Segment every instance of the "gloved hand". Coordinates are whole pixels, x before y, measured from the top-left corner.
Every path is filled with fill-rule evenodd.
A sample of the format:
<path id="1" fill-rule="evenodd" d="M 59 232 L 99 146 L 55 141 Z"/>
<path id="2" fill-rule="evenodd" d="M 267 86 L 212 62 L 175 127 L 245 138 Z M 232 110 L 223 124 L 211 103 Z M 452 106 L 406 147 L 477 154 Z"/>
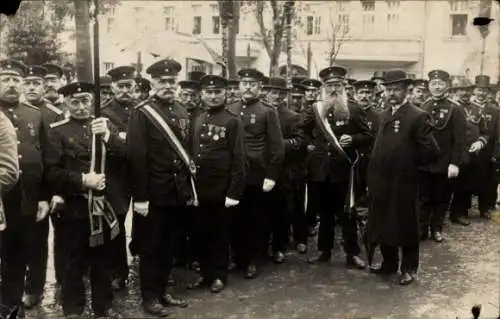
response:
<path id="1" fill-rule="evenodd" d="M 238 205 L 240 201 L 239 200 L 235 200 L 228 197 L 226 197 L 225 200 L 225 207 L 229 208 L 230 207 L 236 206 Z"/>
<path id="2" fill-rule="evenodd" d="M 449 164 L 448 169 L 448 178 L 454 178 L 458 176 L 459 172 L 459 167 L 455 165 L 451 164 Z"/>
<path id="3" fill-rule="evenodd" d="M 45 219 L 49 212 L 49 203 L 46 201 L 39 201 L 38 204 L 38 208 L 37 212 L 36 221 L 38 222 L 44 219 Z"/>
<path id="4" fill-rule="evenodd" d="M 480 151 L 484 146 L 484 143 L 480 141 L 475 141 L 471 146 L 469 150 L 470 153 L 476 153 Z"/>
<path id="5" fill-rule="evenodd" d="M 134 202 L 133 205 L 133 211 L 145 217 L 146 217 L 149 211 L 149 202 Z"/>
<path id="6" fill-rule="evenodd" d="M 52 196 L 50 204 L 50 214 L 56 213 L 61 210 L 63 209 L 65 203 L 64 199 L 60 196 L 59 195 L 55 195 L 53 196 Z"/>
<path id="7" fill-rule="evenodd" d="M 307 151 L 310 152 L 315 150 L 317 148 L 313 145 L 309 144 L 308 146 L 307 144 Z"/>
<path id="8" fill-rule="evenodd" d="M 266 179 L 268 178 L 264 179 L 263 186 L 262 188 L 264 192 L 269 192 L 273 189 L 275 185 L 275 181 L 270 179 Z"/>
<path id="9" fill-rule="evenodd" d="M 119 132 L 118 137 L 123 140 L 126 140 L 127 134 L 126 132 Z"/>
<path id="10" fill-rule="evenodd" d="M 339 140 L 339 144 L 343 147 L 347 147 L 347 146 L 351 145 L 352 141 L 352 136 L 344 134 L 344 135 L 341 136 Z"/>
<path id="11" fill-rule="evenodd" d="M 82 184 L 87 188 L 89 188 L 97 190 L 103 190 L 105 187 L 106 183 L 105 176 L 104 174 L 88 173 L 86 174 L 82 174 Z"/>

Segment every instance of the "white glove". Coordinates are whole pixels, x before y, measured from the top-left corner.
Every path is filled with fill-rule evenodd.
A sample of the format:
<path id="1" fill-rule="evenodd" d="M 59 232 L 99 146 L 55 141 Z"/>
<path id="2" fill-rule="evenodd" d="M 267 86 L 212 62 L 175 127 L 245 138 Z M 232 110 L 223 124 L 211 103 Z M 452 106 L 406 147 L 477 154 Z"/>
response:
<path id="1" fill-rule="evenodd" d="M 459 167 L 455 166 L 457 165 L 449 164 L 448 169 L 448 178 L 454 178 L 458 176 L 459 172 Z"/>
<path id="2" fill-rule="evenodd" d="M 476 153 L 480 151 L 484 146 L 483 142 L 479 141 L 475 141 L 471 146 L 469 150 L 470 153 Z"/>
<path id="3" fill-rule="evenodd" d="M 50 214 L 51 214 L 56 211 L 58 207 L 62 207 L 63 206 L 65 202 L 63 198 L 62 197 L 58 195 L 53 195 L 55 196 L 52 196 L 50 204 Z"/>
<path id="4" fill-rule="evenodd" d="M 87 174 L 82 174 L 82 184 L 87 188 L 89 188 L 97 190 L 102 190 L 105 188 L 106 182 L 105 175 L 103 174 L 89 173 Z"/>
<path id="5" fill-rule="evenodd" d="M 269 192 L 273 189 L 275 185 L 275 181 L 270 179 L 265 178 L 263 183 L 263 187 L 262 188 L 264 192 Z"/>
<path id="6" fill-rule="evenodd" d="M 225 207 L 229 208 L 230 207 L 236 206 L 238 205 L 240 201 L 239 200 L 235 200 L 228 197 L 226 197 L 225 200 Z"/>
<path id="7" fill-rule="evenodd" d="M 126 140 L 127 134 L 126 132 L 119 132 L 118 137 L 123 140 Z"/>
<path id="8" fill-rule="evenodd" d="M 149 202 L 134 202 L 133 205 L 133 211 L 145 217 L 146 217 L 149 211 Z"/>
<path id="9" fill-rule="evenodd" d="M 91 129 L 93 134 L 98 135 L 102 134 L 105 142 L 109 141 L 110 135 L 110 131 L 108 125 L 108 119 L 103 117 L 101 117 L 93 120 L 92 119 L 91 125 Z"/>
<path id="10" fill-rule="evenodd" d="M 46 201 L 39 201 L 38 203 L 38 207 L 36 219 L 37 222 L 41 221 L 44 219 L 45 219 L 49 212 L 49 203 Z"/>
<path id="11" fill-rule="evenodd" d="M 314 151 L 316 148 L 315 146 L 310 144 L 311 145 L 307 145 L 307 151 L 310 152 Z"/>
<path id="12" fill-rule="evenodd" d="M 339 140 L 339 144 L 343 147 L 349 146 L 352 142 L 352 137 L 349 135 L 344 134 L 344 135 L 341 136 Z"/>

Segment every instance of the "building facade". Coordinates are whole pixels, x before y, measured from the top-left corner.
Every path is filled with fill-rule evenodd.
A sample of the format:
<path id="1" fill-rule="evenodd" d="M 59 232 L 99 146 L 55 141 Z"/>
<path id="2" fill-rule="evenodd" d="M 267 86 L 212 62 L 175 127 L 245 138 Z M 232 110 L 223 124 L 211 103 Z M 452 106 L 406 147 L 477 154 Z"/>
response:
<path id="1" fill-rule="evenodd" d="M 316 77 L 319 70 L 329 65 L 330 61 L 346 67 L 354 78 L 368 78 L 377 69 L 402 68 L 415 77 L 425 77 L 429 70 L 437 68 L 444 69 L 453 74 L 467 76 L 471 79 L 480 72 L 481 63 L 483 59 L 483 73 L 492 77 L 494 83 L 499 76 L 500 34 L 499 22 L 500 10 L 497 1 L 492 1 L 491 15 L 494 19 L 489 28 L 489 34 L 484 42 L 477 27 L 471 23 L 480 11 L 480 0 L 345 0 L 341 1 L 297 1 L 293 30 L 292 62 L 301 73 L 308 69 L 312 77 Z M 202 70 L 215 73 L 219 71 L 216 55 L 221 55 L 222 48 L 221 39 L 222 28 L 217 1 L 171 1 L 125 0 L 101 18 L 101 55 L 103 72 L 119 64 L 141 63 L 147 65 L 160 58 L 171 56 L 184 61 L 185 71 Z M 261 33 L 254 8 L 242 6 L 240 15 L 236 45 L 236 59 L 238 67 L 255 67 L 265 73 L 269 72 L 269 58 L 261 40 Z M 266 8 L 263 19 L 268 29 L 272 22 L 271 8 Z M 280 55 L 280 65 L 286 65 L 286 54 Z M 71 50 L 71 44 L 66 49 Z"/>

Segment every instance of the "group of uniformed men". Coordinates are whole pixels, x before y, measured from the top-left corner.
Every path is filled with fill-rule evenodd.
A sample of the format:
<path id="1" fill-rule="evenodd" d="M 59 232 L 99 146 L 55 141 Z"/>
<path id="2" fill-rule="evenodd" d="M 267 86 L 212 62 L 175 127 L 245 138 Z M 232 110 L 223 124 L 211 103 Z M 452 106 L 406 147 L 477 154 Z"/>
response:
<path id="1" fill-rule="evenodd" d="M 94 84 L 82 82 L 61 85 L 62 69 L 56 65 L 27 66 L 16 60 L 0 60 L 0 109 L 9 118 L 17 131 L 20 169 L 20 178 L 15 187 L 3 195 L 6 229 L 1 232 L 1 294 L 2 314 L 37 306 L 43 297 L 47 262 L 49 217 L 54 229 L 54 267 L 65 317 L 78 319 L 85 306 L 84 276 L 89 275 L 93 310 L 97 317 L 120 316 L 112 307 L 113 291 L 126 288 L 129 269 L 124 223 L 131 202 L 133 214 L 131 253 L 139 258 L 140 286 L 144 310 L 152 315 L 167 316 L 171 306 L 187 307 L 187 302 L 166 293 L 173 265 L 185 265 L 199 272 L 199 279 L 187 287 L 193 289 L 206 287 L 216 294 L 226 287 L 228 272 L 240 270 L 249 279 L 256 277 L 265 260 L 283 263 L 290 245 L 303 255 L 308 252 L 308 237 L 314 236 L 319 215 L 317 253 L 307 257 L 310 263 L 330 262 L 335 239 L 335 226 L 340 223 L 347 266 L 365 269 L 358 237 L 358 222 L 345 205 L 354 190 L 356 206 L 368 207 L 368 233 L 372 243 L 380 246 L 384 261 L 380 266 L 369 265 L 372 273 L 391 274 L 401 271 L 400 284 L 412 283 L 418 267 L 418 242 L 429 237 L 440 243 L 447 210 L 453 223 L 467 225 L 472 195 L 478 195 L 480 215 L 487 219 L 496 202 L 499 110 L 488 76 L 477 76 L 474 84 L 439 69 L 428 72 L 428 79 L 411 80 L 403 70 L 376 72 L 370 80 L 350 80 L 344 67 L 333 66 L 322 69 L 318 79 L 294 78 L 291 93 L 284 78 L 268 77 L 254 69 L 241 69 L 237 80 L 196 72 L 189 73 L 187 81 L 176 82 L 182 65 L 166 58 L 153 64 L 146 70 L 152 81 L 137 76 L 133 67 L 123 66 L 111 70 L 101 81 L 102 117 L 93 117 Z M 105 161 L 97 163 L 93 151 L 103 142 Z M 89 206 L 100 191 L 105 193 L 98 209 Z M 326 106 L 323 112 L 315 108 L 318 100 Z M 397 247 L 404 249 L 400 268 Z"/>

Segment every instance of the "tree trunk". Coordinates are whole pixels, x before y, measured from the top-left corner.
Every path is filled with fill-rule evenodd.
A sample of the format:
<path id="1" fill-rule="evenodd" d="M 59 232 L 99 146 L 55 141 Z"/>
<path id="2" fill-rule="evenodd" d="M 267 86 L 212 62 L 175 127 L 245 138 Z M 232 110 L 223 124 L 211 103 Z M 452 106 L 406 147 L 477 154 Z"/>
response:
<path id="1" fill-rule="evenodd" d="M 76 43 L 76 68 L 78 80 L 81 81 L 93 82 L 92 67 L 91 40 L 89 26 L 89 1 L 73 0 L 75 8 Z"/>
<path id="2" fill-rule="evenodd" d="M 228 74 L 229 78 L 236 78 L 237 73 L 236 58 L 236 38 L 237 34 L 236 32 L 238 27 L 239 21 L 239 11 L 240 9 L 238 1 L 234 1 L 233 8 L 233 18 L 228 25 L 228 45 L 227 60 Z"/>

